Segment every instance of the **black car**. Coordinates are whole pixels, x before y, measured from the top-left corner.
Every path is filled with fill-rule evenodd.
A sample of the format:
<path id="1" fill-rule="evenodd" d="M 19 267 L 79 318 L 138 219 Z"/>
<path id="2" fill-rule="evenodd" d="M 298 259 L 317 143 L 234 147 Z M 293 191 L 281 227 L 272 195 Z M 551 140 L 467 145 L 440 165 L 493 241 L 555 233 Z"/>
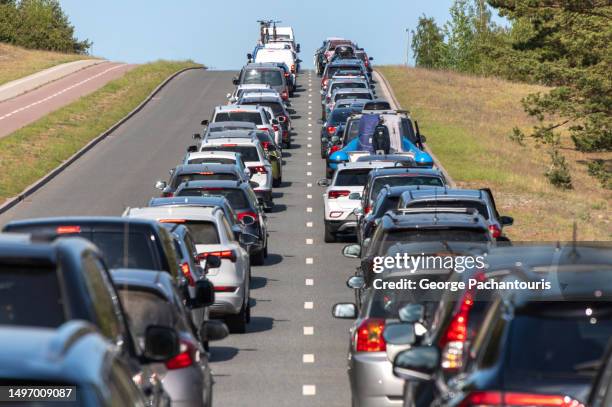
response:
<path id="1" fill-rule="evenodd" d="M 221 196 L 226 198 L 236 213 L 239 221 L 243 219 L 254 220 L 253 225 L 253 234 L 259 238 L 257 243 L 253 247 L 251 251 L 251 260 L 254 265 L 263 264 L 265 258 L 268 252 L 268 235 L 266 223 L 266 216 L 263 209 L 259 203 L 254 192 L 248 183 L 241 182 L 219 181 L 192 181 L 181 184 L 177 189 L 175 196 L 180 197 L 194 197 Z"/>
<path id="2" fill-rule="evenodd" d="M 0 326 L 0 381 L 3 386 L 16 386 L 49 385 L 58 386 L 58 390 L 74 386 L 65 397 L 75 401 L 49 402 L 41 402 L 41 405 L 60 406 L 101 407 L 123 406 L 144 407 L 149 404 L 132 379 L 133 372 L 129 369 L 123 356 L 117 350 L 116 346 L 98 333 L 96 327 L 84 321 L 67 321 L 57 328 Z M 25 405 L 33 405 L 26 402 L 16 404 Z"/>
<path id="3" fill-rule="evenodd" d="M 63 238 L 41 242 L 27 234 L 1 234 L 0 239 L 0 325 L 56 328 L 68 321 L 77 319 L 88 321 L 96 326 L 104 336 L 114 344 L 129 367 L 132 376 L 139 377 L 141 390 L 148 396 L 152 405 L 169 405 L 169 400 L 150 365 L 168 360 L 176 355 L 179 349 L 177 331 L 152 325 L 146 330 L 143 351 L 139 345 L 127 323 L 124 310 L 116 291 L 101 252 L 90 242 L 81 238 Z M 153 346 L 161 341 L 171 344 L 163 354 Z"/>
<path id="4" fill-rule="evenodd" d="M 227 180 L 231 181 L 244 180 L 248 180 L 250 173 L 245 173 L 241 174 L 238 167 L 233 164 L 204 163 L 206 164 L 190 164 L 180 165 L 170 171 L 170 179 L 167 183 L 163 181 L 158 181 L 155 186 L 158 189 L 162 190 L 162 197 L 172 197 L 178 186 L 182 183 L 187 181 L 206 180 Z"/>

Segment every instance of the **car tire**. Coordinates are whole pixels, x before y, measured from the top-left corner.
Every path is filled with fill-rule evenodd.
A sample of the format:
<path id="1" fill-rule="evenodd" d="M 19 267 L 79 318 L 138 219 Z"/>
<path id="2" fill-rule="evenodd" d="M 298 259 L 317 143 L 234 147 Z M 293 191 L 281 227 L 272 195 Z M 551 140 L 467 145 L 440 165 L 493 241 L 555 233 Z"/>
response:
<path id="1" fill-rule="evenodd" d="M 264 264 L 265 260 L 265 250 L 263 249 L 251 255 L 251 264 L 258 266 L 260 266 Z"/>
<path id="2" fill-rule="evenodd" d="M 325 224 L 324 239 L 325 243 L 332 243 L 336 242 L 336 236 L 334 232 L 332 231 L 330 226 L 326 223 Z"/>
<path id="3" fill-rule="evenodd" d="M 230 332 L 233 333 L 246 333 L 246 327 L 248 319 L 250 312 L 250 306 L 245 304 L 237 315 L 232 315 L 226 318 L 226 323 Z"/>

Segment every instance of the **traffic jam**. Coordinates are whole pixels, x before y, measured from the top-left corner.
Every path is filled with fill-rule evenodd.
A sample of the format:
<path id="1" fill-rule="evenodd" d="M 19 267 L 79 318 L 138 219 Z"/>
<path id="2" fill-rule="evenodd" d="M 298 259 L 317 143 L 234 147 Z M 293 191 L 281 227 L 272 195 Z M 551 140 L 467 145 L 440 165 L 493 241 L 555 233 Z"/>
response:
<path id="1" fill-rule="evenodd" d="M 612 249 L 604 243 L 575 242 L 528 243 L 511 241 L 507 232 L 516 220 L 499 212 L 491 188 L 467 189 L 457 187 L 429 150 L 416 118 L 396 104 L 367 51 L 351 40 L 330 36 L 314 54 L 315 73 L 320 81 L 320 165 L 326 176 L 315 183 L 321 190 L 324 209 L 322 244 L 343 243 L 337 255 L 347 257 L 356 267 L 336 272 L 354 301 L 334 304 L 328 319 L 351 320 L 351 327 L 344 340 L 352 407 L 412 406 L 499 407 L 611 407 L 612 398 Z M 205 120 L 166 179 L 150 181 L 159 192 L 144 206 L 128 206 L 120 216 L 66 216 L 12 220 L 3 226 L 0 241 L 0 386 L 54 387 L 55 393 L 12 397 L 15 406 L 213 406 L 214 382 L 214 344 L 232 335 L 248 336 L 253 304 L 251 290 L 259 268 L 268 262 L 274 230 L 268 225 L 277 195 L 288 183 L 283 177 L 287 153 L 301 148 L 293 103 L 299 95 L 301 51 L 291 27 L 262 20 L 255 48 L 247 54 L 247 63 L 234 78 L 226 104 L 216 106 Z M 247 395 L 243 395 L 243 406 L 251 406 Z"/>

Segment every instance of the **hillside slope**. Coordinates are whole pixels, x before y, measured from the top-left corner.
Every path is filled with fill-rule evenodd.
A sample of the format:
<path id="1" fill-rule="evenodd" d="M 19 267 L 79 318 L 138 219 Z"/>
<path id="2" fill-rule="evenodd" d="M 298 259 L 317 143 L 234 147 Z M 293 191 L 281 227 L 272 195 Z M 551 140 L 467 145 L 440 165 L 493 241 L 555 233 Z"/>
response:
<path id="1" fill-rule="evenodd" d="M 515 225 L 506 229 L 513 240 L 571 240 L 573 221 L 578 223 L 578 240 L 609 240 L 612 236 L 610 206 L 612 191 L 603 189 L 597 180 L 587 174 L 586 163 L 595 158 L 612 160 L 612 154 L 583 154 L 576 151 L 569 140 L 563 140 L 563 154 L 567 157 L 572 173 L 574 189 L 566 192 L 555 189 L 544 176 L 549 160 L 546 147 L 537 145 L 531 140 L 526 140 L 524 147 L 509 139 L 513 127 L 517 126 L 528 132 L 534 124 L 523 111 L 520 99 L 530 93 L 547 90 L 545 88 L 495 79 L 469 76 L 445 71 L 435 71 L 397 66 L 386 66 L 378 69 L 389 81 L 402 107 L 411 111 L 427 138 L 427 142 L 460 187 L 492 187 L 501 213 L 515 217 Z"/>

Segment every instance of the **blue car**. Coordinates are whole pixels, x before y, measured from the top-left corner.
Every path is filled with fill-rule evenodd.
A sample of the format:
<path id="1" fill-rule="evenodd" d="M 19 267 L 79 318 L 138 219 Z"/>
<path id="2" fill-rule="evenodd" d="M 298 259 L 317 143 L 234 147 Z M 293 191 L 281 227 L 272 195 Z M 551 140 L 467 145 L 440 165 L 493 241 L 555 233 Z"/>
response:
<path id="1" fill-rule="evenodd" d="M 430 154 L 424 151 L 422 144 L 424 137 L 414 130 L 412 123 L 407 115 L 397 112 L 385 112 L 373 114 L 364 114 L 360 117 L 349 120 L 346 125 L 343 147 L 329 155 L 327 162 L 327 176 L 331 177 L 337 168 L 338 164 L 350 161 L 351 152 L 362 152 L 370 154 L 374 153 L 371 141 L 374 130 L 382 116 L 389 131 L 392 153 L 413 153 L 415 162 L 419 167 L 432 168 L 434 163 Z M 358 132 L 354 127 L 358 125 Z"/>

